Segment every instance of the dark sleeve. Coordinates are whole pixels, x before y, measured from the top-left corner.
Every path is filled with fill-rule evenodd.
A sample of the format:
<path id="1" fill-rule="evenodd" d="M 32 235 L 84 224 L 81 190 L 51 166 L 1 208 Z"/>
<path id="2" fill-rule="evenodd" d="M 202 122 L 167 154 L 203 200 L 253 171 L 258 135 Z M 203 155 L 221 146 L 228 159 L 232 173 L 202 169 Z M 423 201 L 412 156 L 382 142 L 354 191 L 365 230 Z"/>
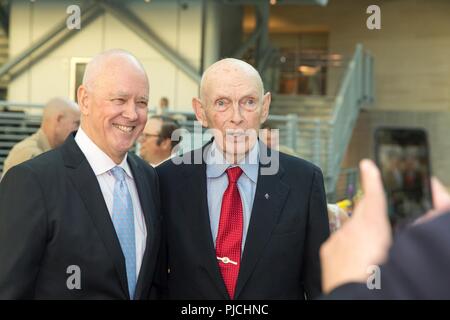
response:
<path id="1" fill-rule="evenodd" d="M 402 232 L 394 242 L 387 261 L 379 270 L 379 286 L 375 287 L 374 277 L 368 272 L 369 286 L 365 283 L 361 284 L 352 283 L 340 286 L 323 298 L 330 299 L 450 299 L 450 289 L 448 273 L 450 269 L 450 252 L 449 248 L 450 238 L 450 213 L 447 214 L 422 225 L 413 226 Z"/>
<path id="2" fill-rule="evenodd" d="M 32 299 L 34 295 L 35 284 L 46 245 L 47 221 L 45 203 L 41 187 L 32 170 L 26 165 L 20 165 L 12 168 L 5 176 L 0 184 L 0 299 Z"/>
<path id="3" fill-rule="evenodd" d="M 305 246 L 304 264 L 303 271 L 303 281 L 305 285 L 306 297 L 309 299 L 313 299 L 319 297 L 322 291 L 321 282 L 321 273 L 319 251 L 322 244 L 328 237 L 330 232 L 328 218 L 326 196 L 322 172 L 317 168 L 315 168 L 313 178 L 309 202 L 309 211 L 308 222 Z"/>

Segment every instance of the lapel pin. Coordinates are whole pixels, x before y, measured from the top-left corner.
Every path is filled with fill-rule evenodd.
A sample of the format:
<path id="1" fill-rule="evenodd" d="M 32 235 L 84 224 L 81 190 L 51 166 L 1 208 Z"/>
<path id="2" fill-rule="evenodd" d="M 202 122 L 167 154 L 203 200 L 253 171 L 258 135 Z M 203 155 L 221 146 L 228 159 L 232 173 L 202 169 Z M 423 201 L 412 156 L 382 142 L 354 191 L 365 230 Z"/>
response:
<path id="1" fill-rule="evenodd" d="M 269 199 L 269 194 L 266 193 L 265 196 L 266 199 Z"/>

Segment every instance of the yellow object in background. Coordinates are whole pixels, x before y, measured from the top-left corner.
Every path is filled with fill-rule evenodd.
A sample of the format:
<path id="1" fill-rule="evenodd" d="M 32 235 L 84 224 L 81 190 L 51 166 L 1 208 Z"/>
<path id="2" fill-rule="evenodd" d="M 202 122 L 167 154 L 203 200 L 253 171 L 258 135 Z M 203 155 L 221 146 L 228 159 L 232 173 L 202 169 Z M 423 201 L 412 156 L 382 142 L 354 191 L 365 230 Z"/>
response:
<path id="1" fill-rule="evenodd" d="M 352 202 L 350 200 L 346 199 L 341 201 L 340 201 L 336 203 L 339 207 L 340 208 L 347 211 L 352 206 Z"/>

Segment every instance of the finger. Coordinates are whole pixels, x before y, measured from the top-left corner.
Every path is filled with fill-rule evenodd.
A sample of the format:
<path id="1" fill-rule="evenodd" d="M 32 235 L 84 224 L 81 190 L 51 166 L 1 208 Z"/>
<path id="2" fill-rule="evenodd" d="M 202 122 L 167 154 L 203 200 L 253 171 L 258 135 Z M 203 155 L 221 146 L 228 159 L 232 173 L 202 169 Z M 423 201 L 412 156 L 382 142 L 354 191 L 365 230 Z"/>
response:
<path id="1" fill-rule="evenodd" d="M 432 177 L 431 182 L 432 194 L 433 200 L 434 210 L 439 211 L 441 211 L 446 210 L 450 208 L 450 196 L 447 190 L 446 189 L 436 177 Z"/>
<path id="2" fill-rule="evenodd" d="M 380 172 L 374 162 L 368 159 L 363 159 L 360 163 L 360 169 L 361 173 L 362 185 L 366 201 L 368 206 L 373 205 L 382 209 L 385 205 L 385 198 L 383 186 Z"/>

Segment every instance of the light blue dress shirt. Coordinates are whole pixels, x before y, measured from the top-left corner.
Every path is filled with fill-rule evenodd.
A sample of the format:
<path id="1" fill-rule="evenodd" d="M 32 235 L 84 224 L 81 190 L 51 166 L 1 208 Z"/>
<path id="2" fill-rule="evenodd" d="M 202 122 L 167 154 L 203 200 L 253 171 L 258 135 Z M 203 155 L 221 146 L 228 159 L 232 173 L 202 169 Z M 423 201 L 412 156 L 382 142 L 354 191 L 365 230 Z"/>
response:
<path id="1" fill-rule="evenodd" d="M 214 141 L 213 141 L 206 153 L 206 162 L 207 166 L 206 170 L 207 180 L 207 193 L 210 222 L 212 236 L 215 246 L 218 232 L 223 194 L 228 186 L 228 177 L 225 171 L 231 166 L 236 166 L 227 162 L 222 153 Z M 243 160 L 238 165 L 242 168 L 243 172 L 237 182 L 237 184 L 243 207 L 243 228 L 242 251 L 243 252 L 256 190 L 259 166 L 259 143 L 257 142 Z"/>

